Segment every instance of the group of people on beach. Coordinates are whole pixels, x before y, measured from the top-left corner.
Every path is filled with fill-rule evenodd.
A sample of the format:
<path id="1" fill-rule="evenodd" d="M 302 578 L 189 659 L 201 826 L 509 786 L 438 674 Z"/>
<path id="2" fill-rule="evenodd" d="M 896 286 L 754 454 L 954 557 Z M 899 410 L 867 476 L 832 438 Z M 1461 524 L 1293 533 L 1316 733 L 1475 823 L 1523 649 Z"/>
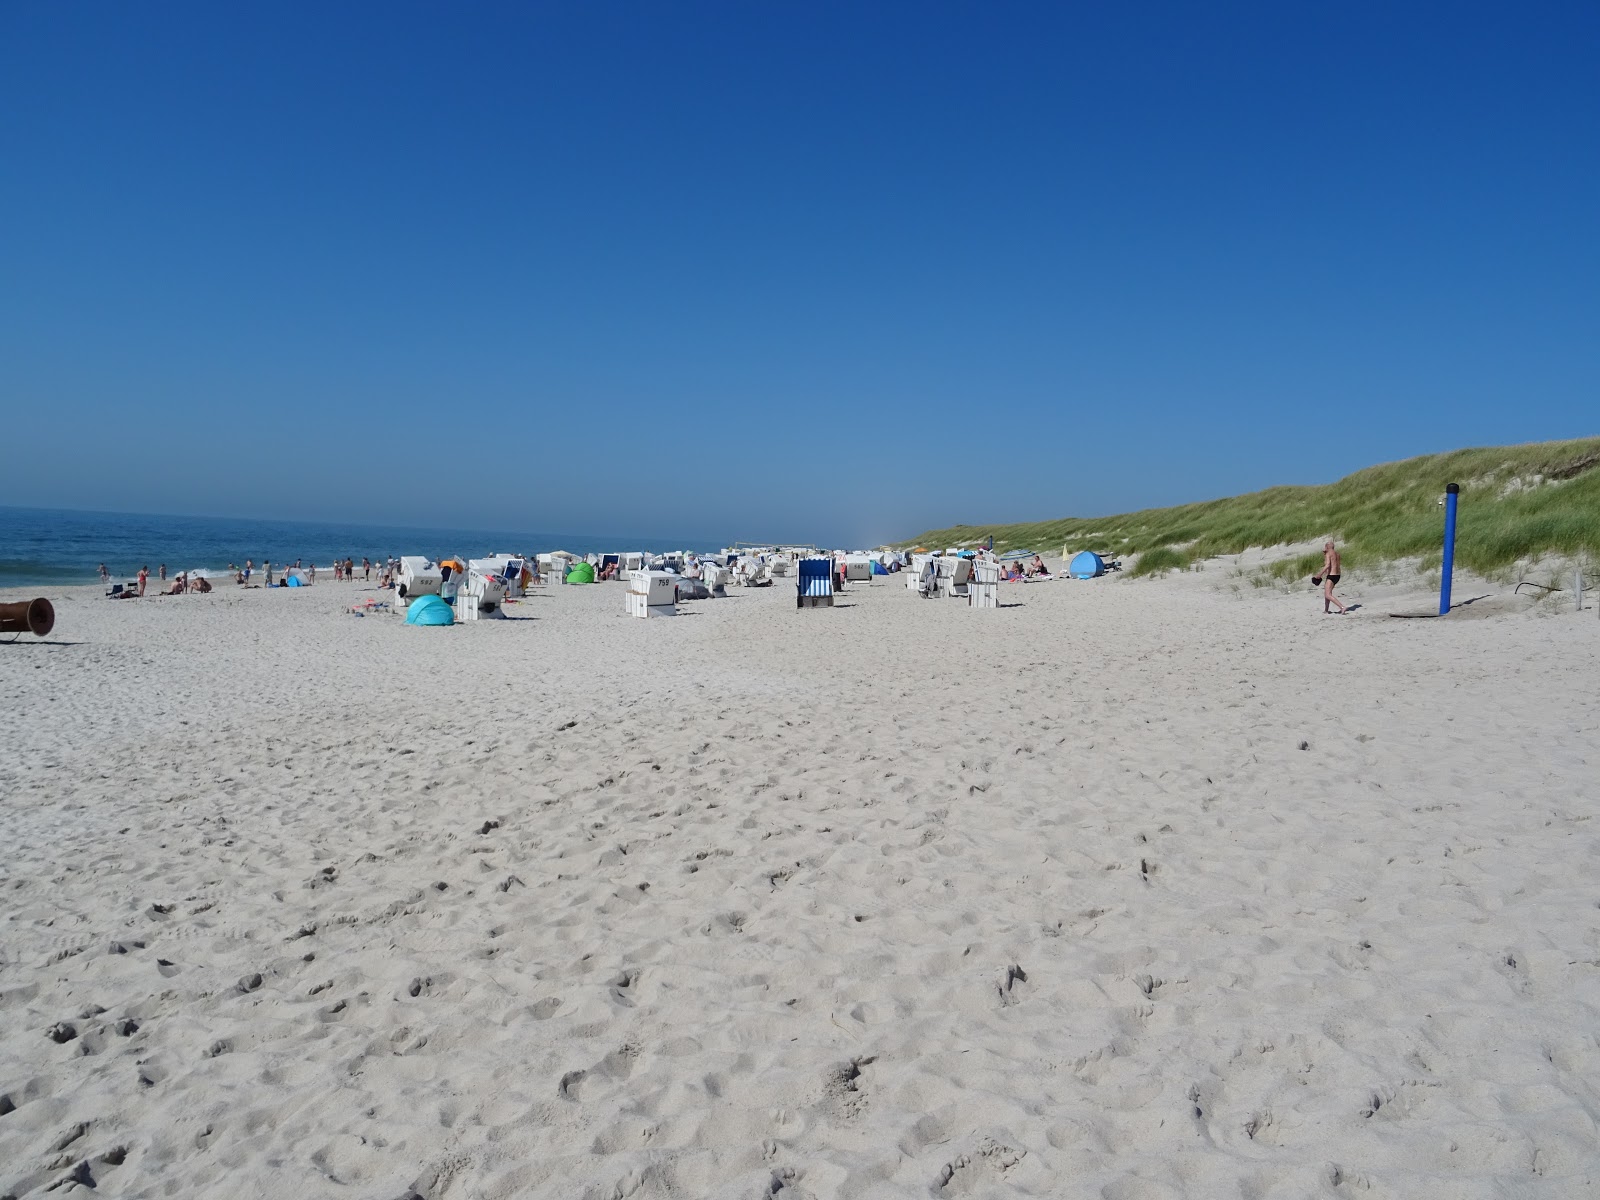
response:
<path id="1" fill-rule="evenodd" d="M 203 594 L 212 591 L 212 586 L 206 576 L 187 572 L 180 572 L 175 577 L 170 587 L 163 592 L 164 595 L 179 595 L 187 593 L 194 593 Z"/>
<path id="2" fill-rule="evenodd" d="M 1347 613 L 1347 606 L 1334 595 L 1334 588 L 1341 578 L 1341 558 L 1332 539 L 1324 543 L 1322 568 L 1312 579 L 1323 595 L 1325 613 Z M 1016 560 L 1007 565 L 1001 575 L 1002 581 L 1021 582 L 1053 578 L 1041 557 L 1035 553 L 1030 561 Z M 185 572 L 177 575 L 171 587 L 163 589 L 159 594 L 176 595 L 191 592 L 208 593 L 213 587 L 203 573 Z M 335 582 L 353 582 L 358 569 L 352 556 L 333 563 Z M 243 567 L 228 565 L 239 585 L 249 586 L 255 570 L 253 559 L 247 559 Z M 304 568 L 298 559 L 283 567 L 284 583 L 290 570 L 298 571 L 307 583 L 315 583 L 316 569 L 314 564 Z M 389 587 L 398 569 L 398 561 L 390 559 L 378 564 L 381 588 Z M 136 588 L 118 594 L 144 597 L 151 572 L 147 564 L 138 570 Z M 599 569 L 597 580 L 616 578 L 620 572 L 616 560 L 609 560 Z M 363 581 L 370 582 L 374 565 L 370 558 L 363 557 L 359 569 Z M 698 560 L 690 556 L 685 573 L 688 578 L 700 578 L 701 570 Z M 263 560 L 266 587 L 275 587 L 274 568 L 271 560 Z M 106 564 L 100 563 L 99 574 L 103 583 L 109 584 L 110 573 Z M 167 581 L 167 566 L 163 563 L 157 569 L 159 582 Z M 842 559 L 836 570 L 843 576 Z"/>
<path id="3" fill-rule="evenodd" d="M 153 571 L 147 563 L 139 568 L 134 585 L 116 592 L 117 597 L 144 597 L 153 573 L 161 586 L 156 594 L 169 595 L 212 591 L 212 585 L 203 573 L 192 571 L 175 575 L 171 586 L 167 588 L 168 568 L 163 562 Z M 336 559 L 333 565 L 335 582 L 354 582 L 359 572 L 363 581 L 370 581 L 375 564 L 381 573 L 382 586 L 387 586 L 398 564 L 393 560 L 376 564 L 369 558 L 363 557 L 358 568 L 352 556 Z M 273 562 L 264 559 L 261 568 L 267 587 L 279 586 L 279 571 L 285 579 L 290 570 L 298 572 L 305 583 L 315 583 L 316 565 L 303 566 L 300 559 L 282 565 L 275 571 Z M 250 586 L 257 570 L 253 559 L 247 559 L 242 567 L 232 563 L 227 566 L 237 585 Z M 102 562 L 97 570 L 103 585 L 110 585 L 111 573 L 106 563 Z"/>
<path id="4" fill-rule="evenodd" d="M 179 595 L 189 593 L 208 593 L 213 590 L 210 581 L 203 572 L 181 572 L 174 576 L 171 585 L 159 588 L 156 595 Z M 113 593 L 118 598 L 141 597 L 146 595 L 151 574 L 149 566 L 144 564 L 137 573 L 134 586 Z M 160 564 L 157 570 L 158 583 L 165 584 L 167 580 L 167 564 Z M 109 584 L 110 573 L 105 563 L 99 565 L 99 574 L 103 584 Z"/>
<path id="5" fill-rule="evenodd" d="M 1035 554 L 1030 561 L 1016 560 L 1012 561 L 1001 575 L 1001 580 L 1011 582 L 1025 582 L 1037 579 L 1051 579 L 1052 575 L 1039 555 Z"/>
<path id="6" fill-rule="evenodd" d="M 333 565 L 336 582 L 350 582 L 354 580 L 356 571 L 353 558 L 347 557 L 341 561 L 336 558 Z M 361 569 L 364 581 L 370 581 L 372 566 L 371 560 L 365 557 L 361 561 Z"/>

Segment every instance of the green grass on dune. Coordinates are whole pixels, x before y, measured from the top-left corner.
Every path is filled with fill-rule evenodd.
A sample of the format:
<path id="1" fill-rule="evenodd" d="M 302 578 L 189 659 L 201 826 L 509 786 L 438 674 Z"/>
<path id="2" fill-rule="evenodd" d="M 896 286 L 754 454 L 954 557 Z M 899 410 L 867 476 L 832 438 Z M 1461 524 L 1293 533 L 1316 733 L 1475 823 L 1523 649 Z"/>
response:
<path id="1" fill-rule="evenodd" d="M 1599 437 L 1571 441 L 1460 450 L 1371 467 L 1324 486 L 1281 486 L 1231 498 L 1099 518 L 1071 518 L 1033 523 L 957 527 L 926 532 L 904 544 L 938 547 L 979 542 L 993 535 L 997 549 L 1029 548 L 1043 552 L 1092 550 L 1118 556 L 1143 555 L 1134 574 L 1158 574 L 1202 559 L 1334 536 L 1349 567 L 1413 558 L 1435 567 L 1440 555 L 1444 511 L 1439 502 L 1449 481 L 1461 486 L 1456 562 L 1483 575 L 1503 573 L 1516 563 L 1549 554 L 1600 557 L 1600 441 Z M 1273 573 L 1286 576 L 1310 571 L 1321 557 L 1276 562 Z"/>
<path id="2" fill-rule="evenodd" d="M 1187 553 L 1164 546 L 1160 546 L 1141 552 L 1131 570 L 1130 577 L 1138 577 L 1148 575 L 1160 575 L 1172 570 L 1181 570 L 1187 567 L 1193 559 Z"/>

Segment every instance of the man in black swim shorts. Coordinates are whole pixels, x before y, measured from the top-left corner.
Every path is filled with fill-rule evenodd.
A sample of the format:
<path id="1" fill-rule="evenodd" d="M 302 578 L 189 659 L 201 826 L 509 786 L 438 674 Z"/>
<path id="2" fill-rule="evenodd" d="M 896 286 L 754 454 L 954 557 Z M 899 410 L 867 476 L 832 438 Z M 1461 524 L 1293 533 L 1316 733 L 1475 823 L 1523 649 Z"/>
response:
<path id="1" fill-rule="evenodd" d="M 1321 575 L 1313 579 L 1313 583 L 1321 583 L 1323 590 L 1325 615 L 1331 612 L 1329 605 L 1335 606 L 1341 615 L 1347 609 L 1333 594 L 1334 585 L 1338 583 L 1341 577 L 1341 568 L 1340 557 L 1331 539 L 1324 544 L 1324 560 Z"/>

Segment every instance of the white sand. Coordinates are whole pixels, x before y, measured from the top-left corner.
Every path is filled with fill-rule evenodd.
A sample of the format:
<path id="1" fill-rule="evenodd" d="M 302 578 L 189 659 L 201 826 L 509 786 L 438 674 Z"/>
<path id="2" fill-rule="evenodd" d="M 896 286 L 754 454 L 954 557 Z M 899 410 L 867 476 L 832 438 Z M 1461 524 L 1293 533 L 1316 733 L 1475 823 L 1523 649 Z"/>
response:
<path id="1" fill-rule="evenodd" d="M 1062 1196 L 1067 1197 L 1570 1197 L 1600 1186 L 1600 822 L 1600 624 L 1594 613 L 1424 622 L 1322 617 L 1312 595 L 1226 594 L 1194 578 L 1007 586 L 999 612 L 917 600 L 896 581 L 855 590 L 837 610 L 795 612 L 789 586 L 694 605 L 678 620 L 626 621 L 619 585 L 551 589 L 508 621 L 438 630 L 343 614 L 361 585 L 110 603 L 88 588 L 60 601 L 55 644 L 0 645 L 0 1196 L 61 1195 L 93 1177 L 101 1195 L 309 1198 Z"/>

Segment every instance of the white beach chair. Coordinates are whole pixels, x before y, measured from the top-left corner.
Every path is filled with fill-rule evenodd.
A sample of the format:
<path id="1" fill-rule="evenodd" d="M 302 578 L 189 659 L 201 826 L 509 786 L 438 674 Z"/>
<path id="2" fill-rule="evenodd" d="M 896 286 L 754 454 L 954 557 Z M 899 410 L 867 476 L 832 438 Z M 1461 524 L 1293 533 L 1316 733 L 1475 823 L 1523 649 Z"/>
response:
<path id="1" fill-rule="evenodd" d="M 943 594 L 948 598 L 966 598 L 972 574 L 972 559 L 958 557 L 952 560 L 941 560 L 941 581 Z M 951 561 L 948 573 L 943 570 L 942 562 Z"/>
<path id="2" fill-rule="evenodd" d="M 991 561 L 978 561 L 973 568 L 973 579 L 968 585 L 968 598 L 970 606 L 980 608 L 999 608 L 999 563 Z"/>

